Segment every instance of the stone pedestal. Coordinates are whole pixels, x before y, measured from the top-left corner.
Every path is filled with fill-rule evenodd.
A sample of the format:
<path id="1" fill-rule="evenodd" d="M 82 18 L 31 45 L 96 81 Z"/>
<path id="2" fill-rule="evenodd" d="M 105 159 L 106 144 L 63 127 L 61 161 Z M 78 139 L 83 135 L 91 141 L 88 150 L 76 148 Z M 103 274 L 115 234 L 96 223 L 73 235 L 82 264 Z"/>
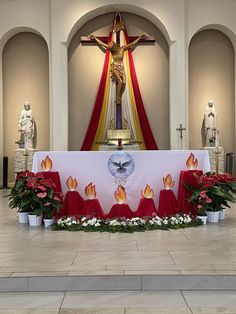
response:
<path id="1" fill-rule="evenodd" d="M 208 151 L 209 155 L 211 171 L 214 172 L 216 172 L 217 164 L 217 158 L 218 160 L 218 173 L 224 173 L 225 171 L 224 151 L 224 148 L 222 147 L 205 147 L 201 148 L 204 149 Z"/>
<path id="2" fill-rule="evenodd" d="M 27 170 L 32 171 L 33 159 L 35 152 L 39 151 L 36 149 L 18 149 L 16 150 L 15 151 L 15 173 L 16 173 Z"/>
<path id="3" fill-rule="evenodd" d="M 113 151 L 117 150 L 117 146 L 115 145 L 107 145 L 103 144 L 105 145 L 100 145 L 99 147 L 99 151 Z M 124 151 L 129 150 L 140 150 L 139 145 L 137 144 L 132 144 L 128 145 L 123 145 L 123 149 Z"/>

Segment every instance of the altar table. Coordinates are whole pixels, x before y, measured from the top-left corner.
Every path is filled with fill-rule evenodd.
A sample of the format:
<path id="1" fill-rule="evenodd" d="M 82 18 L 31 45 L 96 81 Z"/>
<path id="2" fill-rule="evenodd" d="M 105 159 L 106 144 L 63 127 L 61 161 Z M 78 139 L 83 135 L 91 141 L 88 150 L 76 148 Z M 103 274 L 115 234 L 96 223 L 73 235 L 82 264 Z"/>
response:
<path id="1" fill-rule="evenodd" d="M 96 185 L 97 197 L 105 214 L 108 213 L 114 204 L 116 204 L 114 194 L 120 182 L 109 172 L 108 165 L 108 161 L 113 154 L 123 154 L 128 153 L 128 159 L 133 159 L 133 172 L 123 180 L 122 184 L 128 197 L 124 203 L 128 204 L 132 211 L 137 211 L 141 196 L 141 191 L 144 190 L 147 184 L 154 190 L 154 201 L 157 209 L 160 191 L 164 188 L 162 179 L 169 173 L 175 182 L 173 190 L 177 198 L 180 171 L 187 170 L 186 161 L 190 154 L 192 152 L 199 162 L 198 169 L 204 172 L 210 171 L 209 157 L 207 151 L 203 150 L 184 150 L 180 151 L 174 150 L 160 150 L 158 151 L 73 151 L 54 151 L 36 152 L 34 156 L 33 165 L 33 171 L 38 172 L 42 171 L 41 166 L 41 161 L 48 155 L 53 163 L 52 171 L 58 171 L 60 175 L 63 193 L 65 194 L 68 190 L 66 183 L 67 178 L 70 176 L 77 179 L 78 183 L 77 189 L 81 196 L 86 200 L 86 196 L 84 191 L 86 186 L 91 182 Z"/>

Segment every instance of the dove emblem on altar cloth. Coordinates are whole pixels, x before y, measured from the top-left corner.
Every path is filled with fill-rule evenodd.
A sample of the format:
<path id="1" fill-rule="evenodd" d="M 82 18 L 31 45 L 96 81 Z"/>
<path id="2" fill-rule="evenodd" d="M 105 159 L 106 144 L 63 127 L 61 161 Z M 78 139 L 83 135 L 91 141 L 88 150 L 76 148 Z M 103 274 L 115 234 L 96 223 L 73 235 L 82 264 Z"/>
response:
<path id="1" fill-rule="evenodd" d="M 135 166 L 134 161 L 130 154 L 129 154 L 126 152 L 119 152 L 112 154 L 108 160 L 108 169 L 111 175 L 116 178 L 124 179 L 126 178 L 133 173 Z"/>

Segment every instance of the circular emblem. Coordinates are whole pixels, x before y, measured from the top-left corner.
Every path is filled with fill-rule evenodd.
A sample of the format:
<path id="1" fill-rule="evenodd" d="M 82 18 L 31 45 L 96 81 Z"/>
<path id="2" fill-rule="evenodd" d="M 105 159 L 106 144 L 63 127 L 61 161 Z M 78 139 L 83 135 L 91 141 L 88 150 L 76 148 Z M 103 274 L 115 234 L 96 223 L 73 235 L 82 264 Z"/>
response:
<path id="1" fill-rule="evenodd" d="M 129 154 L 126 152 L 117 152 L 113 154 L 112 154 L 108 160 L 108 169 L 110 173 L 113 177 L 122 179 L 126 178 L 133 173 L 135 166 L 134 161 L 130 154 Z"/>

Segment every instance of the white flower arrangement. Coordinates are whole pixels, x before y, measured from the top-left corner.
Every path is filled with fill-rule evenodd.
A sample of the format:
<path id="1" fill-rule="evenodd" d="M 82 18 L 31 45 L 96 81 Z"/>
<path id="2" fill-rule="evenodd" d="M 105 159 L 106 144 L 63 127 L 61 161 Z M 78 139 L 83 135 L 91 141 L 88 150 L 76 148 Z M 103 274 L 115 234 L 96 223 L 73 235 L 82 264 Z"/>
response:
<path id="1" fill-rule="evenodd" d="M 188 227 L 191 226 L 196 226 L 202 224 L 199 222 L 195 220 L 197 219 L 186 214 L 178 214 L 171 217 L 167 217 L 161 218 L 157 216 L 141 218 L 137 217 L 131 218 L 124 218 L 102 219 L 94 217 L 88 217 L 84 216 L 79 219 L 75 219 L 74 217 L 60 218 L 54 226 L 54 230 L 75 230 L 94 231 L 123 232 L 127 232 L 142 231 L 149 230 L 162 229 L 166 230 L 175 228 L 175 229 Z"/>

